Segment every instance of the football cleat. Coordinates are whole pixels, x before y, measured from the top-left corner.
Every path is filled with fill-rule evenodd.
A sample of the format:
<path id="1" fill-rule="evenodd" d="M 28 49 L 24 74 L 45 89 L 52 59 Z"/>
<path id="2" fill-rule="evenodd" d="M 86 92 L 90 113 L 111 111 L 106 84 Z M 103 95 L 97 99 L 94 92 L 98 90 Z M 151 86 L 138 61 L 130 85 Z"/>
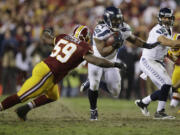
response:
<path id="1" fill-rule="evenodd" d="M 18 107 L 15 111 L 18 117 L 21 121 L 26 121 L 27 119 L 27 113 L 30 111 L 30 107 L 27 105 L 23 105 L 25 106 Z"/>
<path id="2" fill-rule="evenodd" d="M 90 119 L 91 121 L 98 120 L 98 113 L 97 109 L 93 110 L 90 110 Z"/>
<path id="3" fill-rule="evenodd" d="M 163 119 L 161 120 L 167 119 L 171 119 L 169 120 L 173 119 L 177 118 L 176 117 L 168 115 L 165 113 L 165 109 L 161 109 L 163 110 L 157 112 L 154 114 L 154 118 L 152 119 Z"/>
<path id="4" fill-rule="evenodd" d="M 141 101 L 143 100 L 137 99 L 139 100 L 135 100 L 135 104 L 140 108 L 143 115 L 146 116 L 150 116 L 150 114 L 147 107 L 148 107 L 148 104 L 145 104 Z"/>
<path id="5" fill-rule="evenodd" d="M 89 88 L 90 84 L 89 80 L 87 80 L 83 83 L 82 84 L 80 87 L 80 92 L 84 92 L 85 91 Z"/>

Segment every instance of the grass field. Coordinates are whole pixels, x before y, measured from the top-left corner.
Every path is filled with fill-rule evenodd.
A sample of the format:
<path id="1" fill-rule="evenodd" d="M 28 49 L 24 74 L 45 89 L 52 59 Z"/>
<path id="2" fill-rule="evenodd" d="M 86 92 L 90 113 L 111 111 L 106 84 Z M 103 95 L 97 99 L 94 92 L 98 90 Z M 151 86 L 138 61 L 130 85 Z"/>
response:
<path id="1" fill-rule="evenodd" d="M 176 135 L 180 134 L 180 114 L 176 113 L 178 109 L 171 110 L 167 105 L 167 111 L 169 114 L 176 115 L 177 118 L 174 120 L 153 120 L 152 117 L 156 108 L 156 103 L 152 103 L 149 108 L 151 115 L 149 118 L 142 116 L 140 111 L 135 105 L 133 100 L 129 101 L 125 100 L 118 100 L 107 98 L 100 98 L 98 102 L 99 116 L 99 120 L 94 122 L 89 121 L 89 107 L 88 100 L 85 96 L 81 98 L 62 98 L 58 101 L 42 107 L 32 110 L 28 115 L 28 121 L 24 122 L 20 121 L 19 120 L 13 110 L 18 106 L 0 113 L 0 135 Z M 1 100 L 5 97 L 1 97 L 0 100 Z"/>

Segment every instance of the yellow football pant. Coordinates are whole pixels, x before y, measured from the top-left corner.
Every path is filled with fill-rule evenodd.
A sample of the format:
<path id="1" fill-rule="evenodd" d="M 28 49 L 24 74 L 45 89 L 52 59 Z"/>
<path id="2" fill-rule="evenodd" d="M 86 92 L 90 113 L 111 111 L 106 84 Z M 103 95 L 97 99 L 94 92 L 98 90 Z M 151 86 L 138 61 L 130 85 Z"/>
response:
<path id="1" fill-rule="evenodd" d="M 172 76 L 172 83 L 173 85 L 177 83 L 180 79 L 180 66 L 179 65 L 175 65 L 174 70 Z M 178 90 L 178 93 L 180 93 L 180 87 Z"/>
<path id="2" fill-rule="evenodd" d="M 43 94 L 47 95 L 45 96 L 53 100 L 55 100 L 59 99 L 60 96 L 59 93 L 58 85 L 54 83 L 54 76 L 48 66 L 47 66 L 43 61 L 39 63 L 33 68 L 32 75 L 29 79 L 27 79 L 20 89 L 17 94 L 22 102 L 27 101 L 28 99 L 36 97 L 42 94 Z"/>

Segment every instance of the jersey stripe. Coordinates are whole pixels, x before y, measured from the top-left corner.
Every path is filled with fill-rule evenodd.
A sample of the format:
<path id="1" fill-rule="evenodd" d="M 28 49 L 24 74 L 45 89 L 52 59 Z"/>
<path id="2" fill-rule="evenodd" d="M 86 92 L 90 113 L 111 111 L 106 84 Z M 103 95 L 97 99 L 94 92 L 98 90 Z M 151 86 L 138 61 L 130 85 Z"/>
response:
<path id="1" fill-rule="evenodd" d="M 156 30 L 157 33 L 162 34 L 162 32 L 158 30 Z"/>
<path id="2" fill-rule="evenodd" d="M 39 83 L 38 83 L 33 87 L 26 92 L 22 95 L 20 96 L 20 100 L 22 100 L 37 90 L 44 84 L 47 79 L 51 76 L 52 72 L 47 73 L 42 79 L 41 79 Z"/>
<path id="3" fill-rule="evenodd" d="M 175 40 L 177 39 L 177 34 L 178 36 L 177 32 L 175 35 L 174 33 L 173 40 Z"/>
<path id="4" fill-rule="evenodd" d="M 106 30 L 100 34 L 96 35 L 99 37 L 104 36 L 112 31 L 109 30 Z"/>
<path id="5" fill-rule="evenodd" d="M 159 73 L 151 67 L 148 63 L 145 58 L 142 58 L 142 62 L 143 64 L 150 73 L 158 80 L 163 84 L 165 84 L 166 83 Z M 161 64 L 161 63 L 160 62 L 160 64 Z"/>

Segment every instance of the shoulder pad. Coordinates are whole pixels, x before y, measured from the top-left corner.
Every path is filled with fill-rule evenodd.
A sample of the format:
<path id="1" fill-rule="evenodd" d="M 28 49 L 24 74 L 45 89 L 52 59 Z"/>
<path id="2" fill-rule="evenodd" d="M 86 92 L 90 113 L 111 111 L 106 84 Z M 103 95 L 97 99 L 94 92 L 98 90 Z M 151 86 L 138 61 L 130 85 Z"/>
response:
<path id="1" fill-rule="evenodd" d="M 110 32 L 111 34 L 112 32 L 106 24 L 98 24 L 95 28 L 94 30 L 93 37 L 102 39 L 103 37 L 103 39 L 108 36 L 109 36 Z"/>
<path id="2" fill-rule="evenodd" d="M 120 29 L 122 32 L 131 31 L 131 27 L 126 23 L 123 23 L 123 25 Z"/>
<path id="3" fill-rule="evenodd" d="M 156 33 L 160 34 L 164 34 L 166 31 L 167 30 L 163 27 L 162 27 L 158 29 L 157 28 Z"/>
<path id="4" fill-rule="evenodd" d="M 65 34 L 61 34 L 57 35 L 54 39 L 54 45 L 61 39 L 65 37 L 66 36 L 68 35 Z"/>

